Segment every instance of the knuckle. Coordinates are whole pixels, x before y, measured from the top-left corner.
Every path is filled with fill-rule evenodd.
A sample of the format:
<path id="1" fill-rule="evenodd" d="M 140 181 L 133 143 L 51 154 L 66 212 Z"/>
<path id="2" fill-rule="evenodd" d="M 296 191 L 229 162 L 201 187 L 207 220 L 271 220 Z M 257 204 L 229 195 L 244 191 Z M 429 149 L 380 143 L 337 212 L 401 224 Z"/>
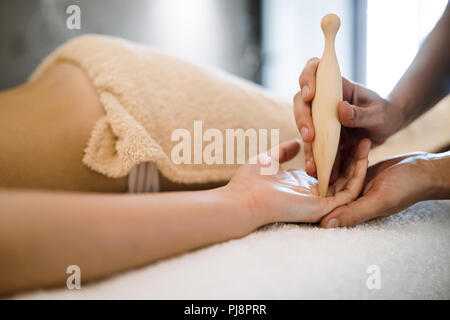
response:
<path id="1" fill-rule="evenodd" d="M 315 57 L 313 57 L 308 60 L 303 70 L 300 75 L 299 80 L 300 87 L 302 87 L 309 82 L 310 78 L 312 73 L 315 73 L 315 70 L 316 66 L 320 60 L 319 58 Z"/>
<path id="2" fill-rule="evenodd" d="M 298 92 L 294 95 L 293 100 L 294 105 L 298 105 L 302 100 L 302 98 L 301 91 Z"/>
<path id="3" fill-rule="evenodd" d="M 306 64 L 307 65 L 309 65 L 314 64 L 319 62 L 321 60 L 317 57 L 313 57 L 309 59 L 308 60 Z"/>
<path id="4" fill-rule="evenodd" d="M 350 121 L 352 124 L 356 124 L 356 121 L 361 120 L 363 116 L 360 108 L 355 106 L 353 106 L 351 107 L 354 113 L 353 117 L 350 120 Z"/>
<path id="5" fill-rule="evenodd" d="M 309 77 L 307 72 L 308 72 L 307 68 L 305 68 L 300 75 L 299 80 L 299 84 L 301 89 L 302 88 L 308 83 L 308 79 Z"/>

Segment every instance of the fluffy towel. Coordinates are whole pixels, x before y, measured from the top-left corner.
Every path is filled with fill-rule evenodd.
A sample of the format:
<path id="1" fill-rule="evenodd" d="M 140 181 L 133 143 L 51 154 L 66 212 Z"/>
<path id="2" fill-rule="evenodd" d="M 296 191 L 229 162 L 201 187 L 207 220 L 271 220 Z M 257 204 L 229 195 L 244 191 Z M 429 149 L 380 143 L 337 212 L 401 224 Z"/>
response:
<path id="1" fill-rule="evenodd" d="M 441 101 L 429 111 L 419 118 L 406 128 L 400 131 L 391 137 L 383 144 L 377 147 L 370 153 L 369 158 L 370 163 L 374 163 L 387 158 L 400 154 L 418 151 L 437 152 L 450 145 L 450 132 L 449 128 L 450 120 L 450 95 L 449 95 Z"/>
<path id="2" fill-rule="evenodd" d="M 309 225 L 277 224 L 257 231 L 246 237 L 194 251 L 91 284 L 83 283 L 81 290 L 69 290 L 64 287 L 53 290 L 38 291 L 15 296 L 19 299 L 317 299 L 450 299 L 450 201 L 429 201 L 417 204 L 392 217 L 379 219 L 357 227 L 328 230 Z M 371 290 L 366 285 L 373 272 L 369 267 L 375 265 L 380 269 L 380 288 Z"/>
<path id="3" fill-rule="evenodd" d="M 262 128 L 267 129 L 270 138 L 270 129 L 280 129 L 280 142 L 299 136 L 293 117 L 292 105 L 277 101 L 269 96 L 262 88 L 243 80 L 179 60 L 146 47 L 111 37 L 88 35 L 73 39 L 60 47 L 43 61 L 29 79 L 33 80 L 53 64 L 64 62 L 71 62 L 84 70 L 98 93 L 106 113 L 97 123 L 92 133 L 82 162 L 90 168 L 109 177 L 116 178 L 126 176 L 136 164 L 147 161 L 155 162 L 162 174 L 171 180 L 182 183 L 197 183 L 228 180 L 238 165 L 205 164 L 174 164 L 171 160 L 171 150 L 179 141 L 171 141 L 171 134 L 176 129 L 186 129 L 192 132 L 195 120 L 203 120 L 203 132 L 210 128 L 217 128 L 222 132 L 225 145 L 225 129 L 257 129 Z M 302 166 L 304 162 L 298 157 L 296 163 L 297 168 Z"/>

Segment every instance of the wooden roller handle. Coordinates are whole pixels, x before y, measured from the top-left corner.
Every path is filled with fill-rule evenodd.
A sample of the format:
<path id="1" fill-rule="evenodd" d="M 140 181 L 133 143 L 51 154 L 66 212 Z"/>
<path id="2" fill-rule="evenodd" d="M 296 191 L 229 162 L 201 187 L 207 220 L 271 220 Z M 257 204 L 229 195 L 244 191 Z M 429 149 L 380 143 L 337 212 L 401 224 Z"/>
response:
<path id="1" fill-rule="evenodd" d="M 325 48 L 316 73 L 316 89 L 315 96 L 312 102 L 312 117 L 315 133 L 315 137 L 312 145 L 314 158 L 316 166 L 319 186 L 319 196 L 326 197 L 331 173 L 337 152 L 339 143 L 341 127 L 338 116 L 338 104 L 343 100 L 342 80 L 335 50 L 335 38 L 340 26 L 340 20 L 338 16 L 334 14 L 329 14 L 322 18 L 321 26 L 325 40 Z"/>

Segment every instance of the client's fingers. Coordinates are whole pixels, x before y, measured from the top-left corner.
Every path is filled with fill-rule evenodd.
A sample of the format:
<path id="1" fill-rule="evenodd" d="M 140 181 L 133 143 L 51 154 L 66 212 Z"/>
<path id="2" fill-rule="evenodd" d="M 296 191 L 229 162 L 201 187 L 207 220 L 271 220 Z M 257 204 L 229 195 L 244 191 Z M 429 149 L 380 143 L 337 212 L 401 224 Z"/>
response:
<path id="1" fill-rule="evenodd" d="M 300 150 L 301 146 L 301 142 L 297 139 L 295 139 L 284 142 L 268 151 L 268 155 L 274 160 L 278 161 L 279 163 L 283 163 L 290 160 L 296 156 Z"/>
<path id="2" fill-rule="evenodd" d="M 366 159 L 368 158 L 368 154 L 371 146 L 371 140 L 366 138 L 362 140 L 361 140 L 359 144 L 353 157 L 355 160 L 356 161 Z"/>

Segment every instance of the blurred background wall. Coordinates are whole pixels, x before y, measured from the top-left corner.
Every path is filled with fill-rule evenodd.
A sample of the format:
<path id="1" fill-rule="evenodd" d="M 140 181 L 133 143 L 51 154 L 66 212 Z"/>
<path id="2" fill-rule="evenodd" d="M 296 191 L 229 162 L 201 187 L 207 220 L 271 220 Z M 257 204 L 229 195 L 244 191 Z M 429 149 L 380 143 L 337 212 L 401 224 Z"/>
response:
<path id="1" fill-rule="evenodd" d="M 88 33 L 97 33 L 117 36 L 156 47 L 189 60 L 214 66 L 266 86 L 279 95 L 291 99 L 298 89 L 298 76 L 309 57 L 322 55 L 323 40 L 319 22 L 323 15 L 330 12 L 337 13 L 343 21 L 337 39 L 337 53 L 343 76 L 364 83 L 381 94 L 387 94 L 412 60 L 425 36 L 431 29 L 445 8 L 447 0 L 206 0 L 19 0 L 0 0 L 0 90 L 22 83 L 42 59 L 63 42 L 77 35 Z M 81 30 L 71 30 L 66 27 L 67 14 L 65 9 L 74 3 L 81 8 Z"/>
<path id="2" fill-rule="evenodd" d="M 3 89 L 23 82 L 40 61 L 60 44 L 69 39 L 80 34 L 91 33 L 107 34 L 154 46 L 188 59 L 219 67 L 237 75 L 259 82 L 258 65 L 260 24 L 259 19 L 260 1 L 234 0 L 101 0 L 1 0 L 0 8 L 0 88 Z M 81 30 L 71 30 L 66 27 L 66 21 L 69 16 L 65 9 L 72 4 L 78 5 L 81 10 Z"/>
<path id="3" fill-rule="evenodd" d="M 362 12 L 356 12 L 355 0 L 326 0 L 310 1 L 288 0 L 263 0 L 263 39 L 262 46 L 263 50 L 262 83 L 283 96 L 292 96 L 299 90 L 298 83 L 299 76 L 307 60 L 312 57 L 321 57 L 324 44 L 323 34 L 320 25 L 322 17 L 329 13 L 335 13 L 341 18 L 341 25 L 336 38 L 336 51 L 342 75 L 351 79 L 356 79 L 355 50 L 354 33 L 358 27 L 354 19 L 357 14 L 366 14 Z"/>

